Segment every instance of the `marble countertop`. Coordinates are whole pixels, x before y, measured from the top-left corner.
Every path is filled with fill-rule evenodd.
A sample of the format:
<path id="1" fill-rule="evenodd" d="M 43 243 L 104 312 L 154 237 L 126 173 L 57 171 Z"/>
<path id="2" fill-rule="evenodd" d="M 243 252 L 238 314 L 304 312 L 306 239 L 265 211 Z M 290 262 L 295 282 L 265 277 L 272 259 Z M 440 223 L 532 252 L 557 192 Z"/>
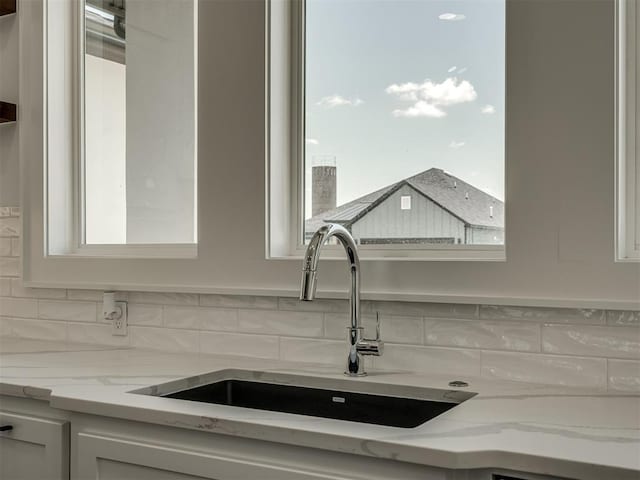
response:
<path id="1" fill-rule="evenodd" d="M 470 382 L 469 390 L 479 394 L 440 416 L 416 428 L 405 429 L 186 401 L 129 393 L 133 390 L 227 369 L 243 369 L 341 379 L 345 379 L 335 367 L 238 357 L 175 354 L 153 351 L 60 343 L 0 337 L 0 394 L 41 399 L 60 409 L 298 445 L 448 468 L 470 469 L 495 467 L 585 480 L 640 479 L 640 396 L 636 395 L 471 378 L 454 378 Z M 403 385 L 446 389 L 453 378 L 404 372 L 373 371 L 367 378 L 349 380 L 389 385 Z"/>

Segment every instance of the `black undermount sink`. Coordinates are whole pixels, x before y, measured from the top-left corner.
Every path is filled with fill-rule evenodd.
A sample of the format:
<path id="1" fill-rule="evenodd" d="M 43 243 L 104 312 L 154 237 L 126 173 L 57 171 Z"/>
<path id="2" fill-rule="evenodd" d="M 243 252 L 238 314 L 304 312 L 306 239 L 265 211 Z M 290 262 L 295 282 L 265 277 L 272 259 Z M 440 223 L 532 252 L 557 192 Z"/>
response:
<path id="1" fill-rule="evenodd" d="M 267 382 L 263 377 L 257 382 L 249 375 L 231 375 L 237 378 L 224 378 L 217 381 L 179 390 L 172 388 L 153 387 L 153 391 L 139 391 L 134 393 L 144 393 L 169 398 L 278 412 L 405 428 L 414 428 L 454 407 L 476 394 L 470 392 L 454 390 L 425 389 L 412 387 L 321 379 L 311 385 L 292 384 L 292 377 L 283 382 Z M 392 393 L 403 393 L 402 397 L 387 393 L 389 389 Z M 330 383 L 332 388 L 326 388 L 326 383 Z M 259 372 L 245 372 L 255 374 Z"/>

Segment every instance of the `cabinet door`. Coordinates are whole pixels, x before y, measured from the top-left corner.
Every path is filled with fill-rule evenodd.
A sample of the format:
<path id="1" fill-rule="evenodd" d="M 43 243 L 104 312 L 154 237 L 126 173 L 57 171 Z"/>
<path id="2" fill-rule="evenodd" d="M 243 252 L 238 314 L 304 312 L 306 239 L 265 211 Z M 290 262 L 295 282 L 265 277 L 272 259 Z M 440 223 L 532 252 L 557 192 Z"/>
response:
<path id="1" fill-rule="evenodd" d="M 53 420 L 7 412 L 0 411 L 0 426 L 6 427 L 11 426 L 10 430 L 0 431 L 0 480 L 69 480 L 69 423 L 61 420 Z"/>
<path id="2" fill-rule="evenodd" d="M 200 480 L 204 479 L 217 480 L 346 480 L 353 477 L 345 477 L 315 472 L 307 472 L 280 464 L 269 464 L 258 460 L 228 457 L 205 451 L 188 450 L 181 447 L 155 444 L 90 433 L 79 433 L 77 439 L 77 480 Z"/>

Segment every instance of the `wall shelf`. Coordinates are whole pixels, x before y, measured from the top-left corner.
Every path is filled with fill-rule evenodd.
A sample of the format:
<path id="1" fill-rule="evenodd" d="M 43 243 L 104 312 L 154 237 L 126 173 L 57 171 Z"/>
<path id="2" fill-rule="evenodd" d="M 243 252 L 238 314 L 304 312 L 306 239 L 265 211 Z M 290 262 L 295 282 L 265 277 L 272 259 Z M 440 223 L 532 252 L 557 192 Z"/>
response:
<path id="1" fill-rule="evenodd" d="M 15 13 L 16 13 L 16 1 L 18 0 L 0 0 L 0 17 L 2 16 L 9 15 Z"/>
<path id="2" fill-rule="evenodd" d="M 0 100 L 0 124 L 4 123 L 15 122 L 17 118 L 16 114 L 17 110 L 16 105 L 12 103 L 2 102 Z"/>

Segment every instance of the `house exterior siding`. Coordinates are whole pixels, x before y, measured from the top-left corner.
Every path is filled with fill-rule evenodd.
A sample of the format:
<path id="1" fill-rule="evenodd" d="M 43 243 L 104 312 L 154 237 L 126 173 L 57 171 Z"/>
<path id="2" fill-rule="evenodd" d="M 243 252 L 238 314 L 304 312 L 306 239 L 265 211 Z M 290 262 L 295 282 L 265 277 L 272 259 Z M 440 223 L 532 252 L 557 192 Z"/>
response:
<path id="1" fill-rule="evenodd" d="M 475 227 L 467 227 L 467 244 L 500 245 L 504 244 L 504 230 L 502 229 Z"/>
<path id="2" fill-rule="evenodd" d="M 465 243 L 465 223 L 445 210 L 408 185 L 404 185 L 354 223 L 351 228 L 351 232 L 356 239 L 373 239 L 377 238 L 388 239 L 414 238 L 453 239 L 453 243 Z M 411 208 L 407 210 L 401 210 L 401 196 L 411 196 Z"/>

